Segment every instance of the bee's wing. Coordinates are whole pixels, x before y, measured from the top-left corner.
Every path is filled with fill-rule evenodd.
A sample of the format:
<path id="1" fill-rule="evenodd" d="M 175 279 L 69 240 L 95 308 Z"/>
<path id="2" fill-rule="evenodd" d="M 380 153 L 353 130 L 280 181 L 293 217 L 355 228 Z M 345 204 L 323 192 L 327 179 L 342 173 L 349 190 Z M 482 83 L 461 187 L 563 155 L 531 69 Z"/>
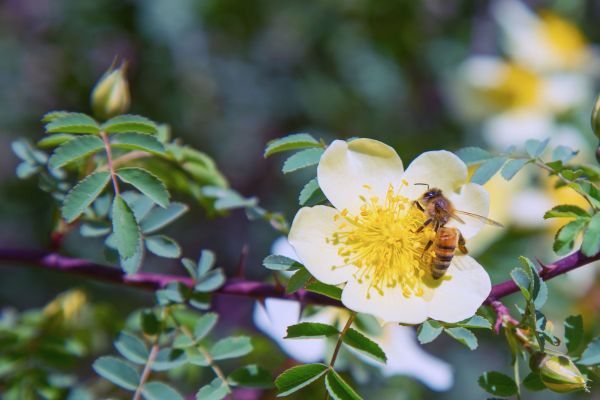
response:
<path id="1" fill-rule="evenodd" d="M 465 211 L 455 210 L 455 214 L 459 214 L 464 215 L 477 220 L 486 224 L 495 226 L 499 227 L 503 227 L 503 225 L 502 224 L 498 222 L 482 216 L 477 214 L 470 213 Z M 456 215 L 454 215 L 454 218 L 456 218 Z M 463 221 L 458 220 L 461 222 Z"/>
<path id="2" fill-rule="evenodd" d="M 457 213 L 453 213 L 449 214 L 451 218 L 452 218 L 459 222 L 460 223 L 465 224 L 464 220 L 457 215 L 455 214 Z"/>

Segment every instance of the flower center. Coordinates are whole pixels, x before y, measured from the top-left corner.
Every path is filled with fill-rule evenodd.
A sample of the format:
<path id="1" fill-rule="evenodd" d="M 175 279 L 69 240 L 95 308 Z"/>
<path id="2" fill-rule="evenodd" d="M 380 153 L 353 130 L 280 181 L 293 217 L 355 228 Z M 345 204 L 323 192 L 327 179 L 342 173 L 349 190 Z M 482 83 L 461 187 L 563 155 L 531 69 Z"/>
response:
<path id="1" fill-rule="evenodd" d="M 376 290 L 382 296 L 385 288 L 400 286 L 405 297 L 424 296 L 424 280 L 430 273 L 433 246 L 425 253 L 425 247 L 429 241 L 433 240 L 434 234 L 430 227 L 417 232 L 426 219 L 425 213 L 417 208 L 411 200 L 395 192 L 393 186 L 389 185 L 384 201 L 375 196 L 368 198 L 360 196 L 362 204 L 359 215 L 351 215 L 346 208 L 334 216 L 334 220 L 339 224 L 338 229 L 327 241 L 338 247 L 338 254 L 343 257 L 345 265 L 332 267 L 333 269 L 353 265 L 358 268 L 354 276 L 359 283 L 368 282 L 367 298 L 370 298 L 371 289 Z M 367 190 L 372 189 L 367 185 L 363 185 Z"/>

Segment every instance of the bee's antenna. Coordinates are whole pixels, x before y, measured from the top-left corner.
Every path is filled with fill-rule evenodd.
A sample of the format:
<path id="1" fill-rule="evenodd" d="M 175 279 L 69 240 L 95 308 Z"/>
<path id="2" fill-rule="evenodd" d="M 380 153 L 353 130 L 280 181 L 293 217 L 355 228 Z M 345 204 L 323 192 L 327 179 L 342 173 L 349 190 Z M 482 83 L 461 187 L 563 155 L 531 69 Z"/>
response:
<path id="1" fill-rule="evenodd" d="M 431 189 L 430 188 L 430 185 L 426 183 L 414 183 L 414 185 L 420 185 L 427 186 L 427 190 Z"/>

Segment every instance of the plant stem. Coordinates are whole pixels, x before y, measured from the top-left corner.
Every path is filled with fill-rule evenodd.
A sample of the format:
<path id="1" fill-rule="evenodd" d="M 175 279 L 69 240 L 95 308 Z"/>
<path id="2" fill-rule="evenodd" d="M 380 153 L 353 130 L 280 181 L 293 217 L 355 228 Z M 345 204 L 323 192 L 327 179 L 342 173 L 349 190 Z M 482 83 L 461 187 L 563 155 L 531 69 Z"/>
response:
<path id="1" fill-rule="evenodd" d="M 100 135 L 103 141 L 107 157 L 107 164 L 111 177 L 115 193 L 118 196 L 120 193 L 118 182 L 113 164 L 112 153 L 108 136 L 105 131 L 100 131 Z"/>
<path id="2" fill-rule="evenodd" d="M 151 372 L 151 368 L 158 353 L 159 348 L 158 344 L 154 343 L 152 347 L 141 376 L 139 384 L 137 388 L 133 397 L 133 400 L 140 400 L 143 388 L 143 387 L 149 376 Z"/>
<path id="3" fill-rule="evenodd" d="M 343 338 L 348 330 L 352 324 L 356 316 L 356 312 L 351 312 L 350 316 L 347 321 L 339 335 L 332 357 L 329 364 L 329 370 L 328 372 L 334 369 L 334 365 L 336 360 L 343 341 Z M 326 391 L 326 395 L 325 399 L 328 400 L 330 396 L 328 391 Z"/>
<path id="4" fill-rule="evenodd" d="M 555 171 L 551 168 L 547 166 L 544 162 L 539 159 L 535 159 L 535 165 L 544 170 L 548 172 L 552 175 L 555 175 L 566 184 L 582 196 L 595 211 L 597 209 L 589 198 L 588 194 L 570 185 L 577 183 L 574 181 L 566 178 L 560 173 Z"/>

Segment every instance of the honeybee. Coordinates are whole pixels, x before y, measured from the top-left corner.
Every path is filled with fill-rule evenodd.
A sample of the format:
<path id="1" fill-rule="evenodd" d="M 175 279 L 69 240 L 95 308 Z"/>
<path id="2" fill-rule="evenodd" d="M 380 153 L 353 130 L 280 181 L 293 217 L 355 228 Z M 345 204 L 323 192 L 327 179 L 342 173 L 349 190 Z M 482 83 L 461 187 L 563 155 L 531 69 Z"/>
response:
<path id="1" fill-rule="evenodd" d="M 427 184 L 428 188 L 419 201 L 413 202 L 428 217 L 421 227 L 416 231 L 419 232 L 432 223 L 436 235 L 433 241 L 430 240 L 425 247 L 423 254 L 434 244 L 434 251 L 435 255 L 431 265 L 431 271 L 433 279 L 437 280 L 443 277 L 455 253 L 457 246 L 464 255 L 468 253 L 465 240 L 459 229 L 444 226 L 452 219 L 464 224 L 465 222 L 459 215 L 470 217 L 489 225 L 503 227 L 503 225 L 497 222 L 482 216 L 464 211 L 456 210 L 450 200 L 444 196 L 441 190 L 436 188 L 430 188 Z"/>

